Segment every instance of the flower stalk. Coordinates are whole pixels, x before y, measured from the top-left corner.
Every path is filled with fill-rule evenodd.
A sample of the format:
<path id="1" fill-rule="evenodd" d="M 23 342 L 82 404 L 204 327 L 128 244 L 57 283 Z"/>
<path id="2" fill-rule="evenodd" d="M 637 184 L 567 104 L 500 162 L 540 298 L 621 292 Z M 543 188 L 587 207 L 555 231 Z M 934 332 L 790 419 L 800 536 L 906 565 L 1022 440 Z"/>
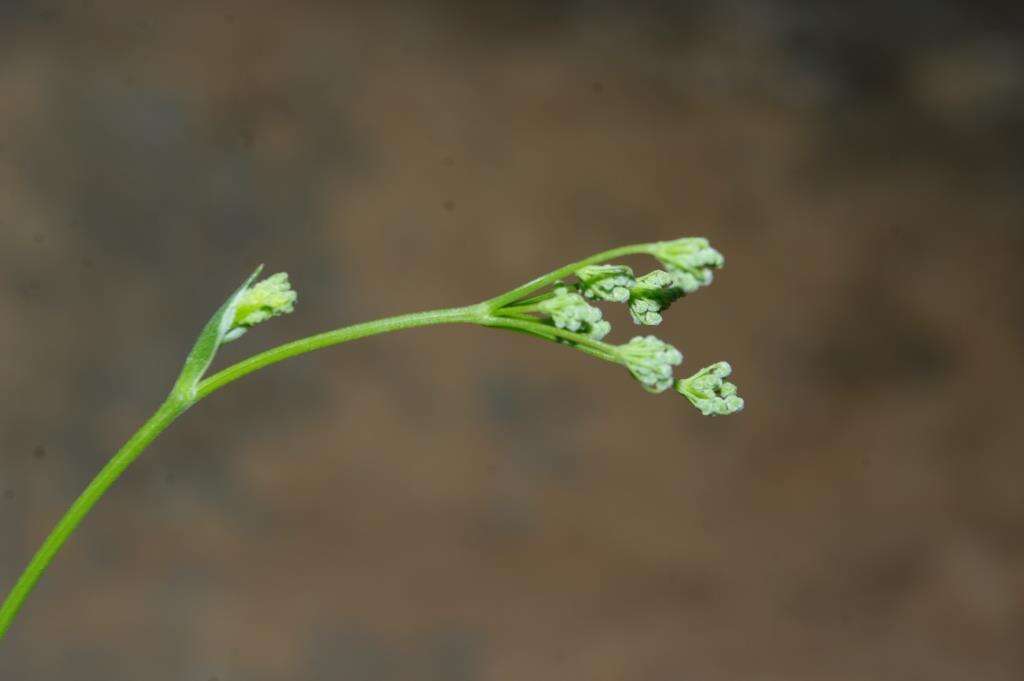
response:
<path id="1" fill-rule="evenodd" d="M 156 411 L 114 455 L 69 508 L 34 555 L 0 607 L 0 640 L 4 637 L 27 598 L 57 553 L 100 499 L 144 450 L 186 410 L 216 391 L 249 374 L 289 358 L 372 335 L 439 324 L 460 323 L 514 331 L 575 348 L 591 356 L 624 367 L 649 392 L 662 392 L 673 386 L 706 416 L 733 413 L 744 407 L 734 385 L 723 380 L 732 370 L 727 363 L 714 364 L 688 379 L 673 382 L 673 369 L 683 361 L 681 352 L 653 336 L 638 336 L 620 346 L 603 341 L 612 328 L 594 302 L 626 303 L 637 323 L 656 324 L 671 302 L 712 282 L 712 270 L 721 267 L 724 260 L 704 239 L 688 238 L 673 241 L 631 245 L 609 250 L 555 270 L 500 295 L 474 305 L 401 315 L 340 328 L 287 343 L 257 354 L 212 374 L 207 375 L 221 345 L 238 339 L 256 325 L 293 311 L 297 298 L 284 272 L 257 282 L 262 265 L 221 305 L 200 332 L 168 397 Z M 666 269 L 637 278 L 630 267 L 609 263 L 616 258 L 641 254 L 653 255 Z"/>

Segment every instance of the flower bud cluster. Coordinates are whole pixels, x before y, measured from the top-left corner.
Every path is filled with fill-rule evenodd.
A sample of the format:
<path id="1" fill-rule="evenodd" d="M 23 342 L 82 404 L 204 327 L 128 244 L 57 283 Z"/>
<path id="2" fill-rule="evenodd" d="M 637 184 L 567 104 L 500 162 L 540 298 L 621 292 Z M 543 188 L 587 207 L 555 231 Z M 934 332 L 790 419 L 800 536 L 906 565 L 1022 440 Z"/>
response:
<path id="1" fill-rule="evenodd" d="M 575 273 L 578 279 L 577 288 L 586 298 L 606 301 L 627 303 L 634 323 L 641 325 L 659 325 L 662 320 L 662 314 L 677 299 L 713 282 L 713 270 L 724 266 L 724 258 L 705 238 L 689 237 L 654 244 L 650 252 L 666 269 L 656 270 L 637 278 L 629 267 L 610 264 L 585 266 Z"/>
<path id="2" fill-rule="evenodd" d="M 271 318 L 292 312 L 297 298 L 297 293 L 291 288 L 287 273 L 283 272 L 273 275 L 253 285 L 243 292 L 238 299 L 230 327 L 224 337 L 224 343 L 239 338 L 250 328 Z"/>
<path id="3" fill-rule="evenodd" d="M 591 305 L 579 294 L 572 292 L 565 286 L 555 288 L 553 296 L 537 304 L 537 310 L 546 315 L 554 326 L 591 337 L 597 340 L 601 340 L 609 333 L 611 328 L 610 323 L 602 319 L 602 313 L 600 309 Z"/>
<path id="4" fill-rule="evenodd" d="M 684 295 L 683 289 L 678 285 L 675 277 L 662 270 L 655 270 L 638 278 L 630 292 L 629 305 L 630 314 L 634 322 L 639 325 L 659 325 L 662 320 L 661 312 L 667 309 L 676 300 Z"/>
<path id="5" fill-rule="evenodd" d="M 737 387 L 732 383 L 724 380 L 732 374 L 732 367 L 726 362 L 718 362 L 699 371 L 691 377 L 677 381 L 675 389 L 687 398 L 704 415 L 726 415 L 735 413 L 744 409 L 744 400 L 737 395 Z"/>
<path id="6" fill-rule="evenodd" d="M 652 335 L 635 337 L 625 344 L 618 346 L 619 357 L 633 376 L 638 380 L 645 389 L 651 392 L 660 393 L 671 387 L 673 380 L 673 367 L 682 363 L 684 357 L 677 349 Z"/>
<path id="7" fill-rule="evenodd" d="M 688 237 L 666 242 L 661 242 L 655 245 L 652 253 L 663 265 L 676 280 L 676 285 L 686 293 L 692 293 L 702 286 L 710 285 L 713 280 L 713 270 L 724 266 L 724 258 L 721 253 L 711 247 L 707 239 L 698 237 Z"/>
<path id="8" fill-rule="evenodd" d="M 586 337 L 567 338 L 564 333 L 555 338 L 538 332 L 544 337 L 573 345 L 586 352 L 623 365 L 645 390 L 659 394 L 673 387 L 705 415 L 731 414 L 741 410 L 744 404 L 733 384 L 724 380 L 732 371 L 725 361 L 707 367 L 689 378 L 676 380 L 673 375 L 675 367 L 682 363 L 683 355 L 673 346 L 652 335 L 634 337 L 627 343 L 615 345 L 599 342 L 610 332 L 610 323 L 602 318 L 602 311 L 587 301 L 616 302 L 626 304 L 633 322 L 638 325 L 659 325 L 662 321 L 662 314 L 678 299 L 712 283 L 714 270 L 723 266 L 725 258 L 703 238 L 684 238 L 651 244 L 629 251 L 650 253 L 664 267 L 636 277 L 630 267 L 614 264 L 586 265 L 575 270 L 576 282 L 571 284 L 555 280 L 548 291 L 506 308 L 508 315 L 521 321 L 538 314 L 542 323 Z"/>
<path id="9" fill-rule="evenodd" d="M 579 279 L 578 288 L 586 298 L 614 302 L 623 303 L 629 300 L 631 290 L 636 282 L 630 267 L 619 265 L 592 265 L 581 268 L 574 273 Z"/>

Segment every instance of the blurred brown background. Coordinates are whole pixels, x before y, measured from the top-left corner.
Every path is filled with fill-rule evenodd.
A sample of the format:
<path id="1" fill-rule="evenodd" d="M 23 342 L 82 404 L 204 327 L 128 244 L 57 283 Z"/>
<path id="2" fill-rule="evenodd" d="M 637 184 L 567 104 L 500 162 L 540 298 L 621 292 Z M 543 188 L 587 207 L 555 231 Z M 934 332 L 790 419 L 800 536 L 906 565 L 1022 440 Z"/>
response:
<path id="1" fill-rule="evenodd" d="M 372 339 L 283 363 L 211 397 L 172 428 L 100 504 L 50 570 L 0 649 L 0 679 L 20 680 L 678 680 L 1024 679 L 1024 420 L 1019 416 L 1024 330 L 1024 26 L 1020 11 L 970 2 L 395 2 L 3 2 L 0 14 L 0 590 L 5 591 L 67 504 L 164 396 L 199 326 L 258 261 L 291 273 L 301 298 L 296 314 L 255 330 L 220 356 L 221 364 L 301 335 L 394 313 L 473 302 L 576 258 L 623 243 L 705 234 L 729 259 L 714 286 L 676 305 L 658 334 L 683 349 L 689 369 L 730 359 L 749 409 L 733 419 L 703 419 L 677 395 L 648 396 L 624 372 L 566 349 L 495 331 L 445 326 Z M 637 333 L 620 309 L 608 310 L 618 340 Z"/>

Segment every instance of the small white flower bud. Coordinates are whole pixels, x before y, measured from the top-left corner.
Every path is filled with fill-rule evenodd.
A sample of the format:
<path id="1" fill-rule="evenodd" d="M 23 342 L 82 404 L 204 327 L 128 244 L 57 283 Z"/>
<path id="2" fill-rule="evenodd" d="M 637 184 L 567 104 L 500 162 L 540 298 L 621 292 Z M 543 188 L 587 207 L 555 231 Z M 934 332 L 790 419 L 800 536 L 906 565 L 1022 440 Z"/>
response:
<path id="1" fill-rule="evenodd" d="M 718 362 L 699 371 L 691 377 L 677 381 L 675 389 L 687 398 L 704 415 L 726 415 L 735 413 L 744 409 L 744 400 L 737 395 L 737 388 L 733 383 L 723 380 L 732 374 L 732 367 L 726 362 Z"/>
<path id="2" fill-rule="evenodd" d="M 648 391 L 659 393 L 671 387 L 673 367 L 682 363 L 683 356 L 677 349 L 654 336 L 636 336 L 625 344 L 618 346 L 619 356 L 630 372 Z"/>
<path id="3" fill-rule="evenodd" d="M 683 289 L 677 285 L 676 278 L 667 272 L 660 270 L 655 270 L 636 279 L 636 283 L 630 292 L 629 307 L 633 322 L 639 325 L 659 325 L 662 320 L 661 312 L 667 309 L 675 300 L 684 295 Z"/>
<path id="4" fill-rule="evenodd" d="M 591 305 L 579 294 L 571 292 L 565 287 L 555 288 L 553 296 L 537 304 L 537 309 L 550 317 L 551 323 L 558 328 L 587 335 L 598 340 L 602 339 L 610 330 L 610 324 L 602 318 L 602 313 L 600 309 Z"/>
<path id="5" fill-rule="evenodd" d="M 656 244 L 652 254 L 666 267 L 676 280 L 676 285 L 686 293 L 692 293 L 700 287 L 710 285 L 713 280 L 713 270 L 724 266 L 724 258 L 718 251 L 711 247 L 705 238 L 689 237 Z"/>
<path id="6" fill-rule="evenodd" d="M 292 312 L 297 298 L 297 293 L 291 289 L 287 273 L 282 272 L 273 275 L 251 286 L 242 293 L 237 302 L 231 326 L 224 336 L 223 341 L 229 342 L 242 336 L 249 328 L 273 317 Z"/>
<path id="7" fill-rule="evenodd" d="M 635 281 L 631 268 L 619 265 L 591 265 L 582 268 L 575 273 L 579 280 L 578 287 L 586 298 L 623 303 L 629 299 L 631 289 Z"/>

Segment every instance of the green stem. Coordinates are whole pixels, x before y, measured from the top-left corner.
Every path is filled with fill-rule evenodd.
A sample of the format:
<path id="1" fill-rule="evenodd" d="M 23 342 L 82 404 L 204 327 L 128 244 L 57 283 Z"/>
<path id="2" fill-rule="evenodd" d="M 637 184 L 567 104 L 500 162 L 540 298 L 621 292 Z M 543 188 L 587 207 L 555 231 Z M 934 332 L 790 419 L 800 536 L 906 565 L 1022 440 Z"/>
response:
<path id="1" fill-rule="evenodd" d="M 177 384 L 171 395 L 107 463 L 65 513 L 28 564 L 0 608 L 0 641 L 4 637 L 25 601 L 55 556 L 98 501 L 153 440 L 191 406 L 211 393 L 248 374 L 288 358 L 367 336 L 416 327 L 445 323 L 469 323 L 524 332 L 550 340 L 567 341 L 582 351 L 608 361 L 619 362 L 614 346 L 524 317 L 523 310 L 512 311 L 505 317 L 494 314 L 506 306 L 590 264 L 597 264 L 621 256 L 650 252 L 653 244 L 638 244 L 609 250 L 551 272 L 512 290 L 478 305 L 402 315 L 354 325 L 312 336 L 279 346 L 241 361 L 199 382 L 191 396 Z M 541 299 L 536 297 L 525 302 L 534 303 Z"/>
<path id="2" fill-rule="evenodd" d="M 196 396 L 197 400 L 252 372 L 294 356 L 368 336 L 404 329 L 446 323 L 479 323 L 485 314 L 480 306 L 463 307 L 407 314 L 354 325 L 326 332 L 281 345 L 243 360 L 201 381 L 197 387 Z"/>
<path id="3" fill-rule="evenodd" d="M 572 274 L 581 268 L 590 265 L 599 264 L 617 258 L 629 255 L 650 253 L 655 244 L 647 243 L 620 247 L 599 253 L 577 262 L 570 264 L 534 279 L 506 293 L 502 294 L 483 303 L 489 311 L 493 312 L 519 300 L 525 296 Z"/>
<path id="4" fill-rule="evenodd" d="M 539 294 L 515 301 L 514 307 L 518 308 L 522 307 L 531 306 L 549 299 L 555 296 L 554 290 L 549 290 Z M 507 305 L 502 308 L 503 311 L 511 309 L 512 305 Z"/>
<path id="5" fill-rule="evenodd" d="M 587 353 L 613 363 L 621 363 L 618 357 L 616 346 L 596 340 L 588 336 L 524 318 L 499 316 L 488 316 L 481 319 L 479 323 L 489 327 L 502 328 L 521 331 L 552 341 L 562 340 Z"/>
<path id="6" fill-rule="evenodd" d="M 494 313 L 504 317 L 514 317 L 527 318 L 533 313 L 542 311 L 540 303 L 525 303 L 521 302 L 509 306 L 503 307 Z"/>
<path id="7" fill-rule="evenodd" d="M 0 639 L 2 639 L 26 599 L 56 554 L 96 503 L 131 463 L 135 461 L 145 448 L 188 407 L 169 398 L 107 463 L 70 507 L 51 532 L 21 575 L 0 609 Z"/>
<path id="8" fill-rule="evenodd" d="M 0 640 L 4 637 L 23 604 L 55 556 L 96 503 L 154 439 L 193 404 L 218 389 L 252 372 L 291 357 L 359 338 L 397 330 L 444 323 L 481 323 L 485 316 L 480 306 L 467 307 L 408 314 L 355 325 L 323 333 L 282 345 L 244 360 L 200 382 L 194 400 L 188 401 L 176 390 L 168 399 L 107 463 L 65 513 L 28 564 L 0 608 Z"/>

